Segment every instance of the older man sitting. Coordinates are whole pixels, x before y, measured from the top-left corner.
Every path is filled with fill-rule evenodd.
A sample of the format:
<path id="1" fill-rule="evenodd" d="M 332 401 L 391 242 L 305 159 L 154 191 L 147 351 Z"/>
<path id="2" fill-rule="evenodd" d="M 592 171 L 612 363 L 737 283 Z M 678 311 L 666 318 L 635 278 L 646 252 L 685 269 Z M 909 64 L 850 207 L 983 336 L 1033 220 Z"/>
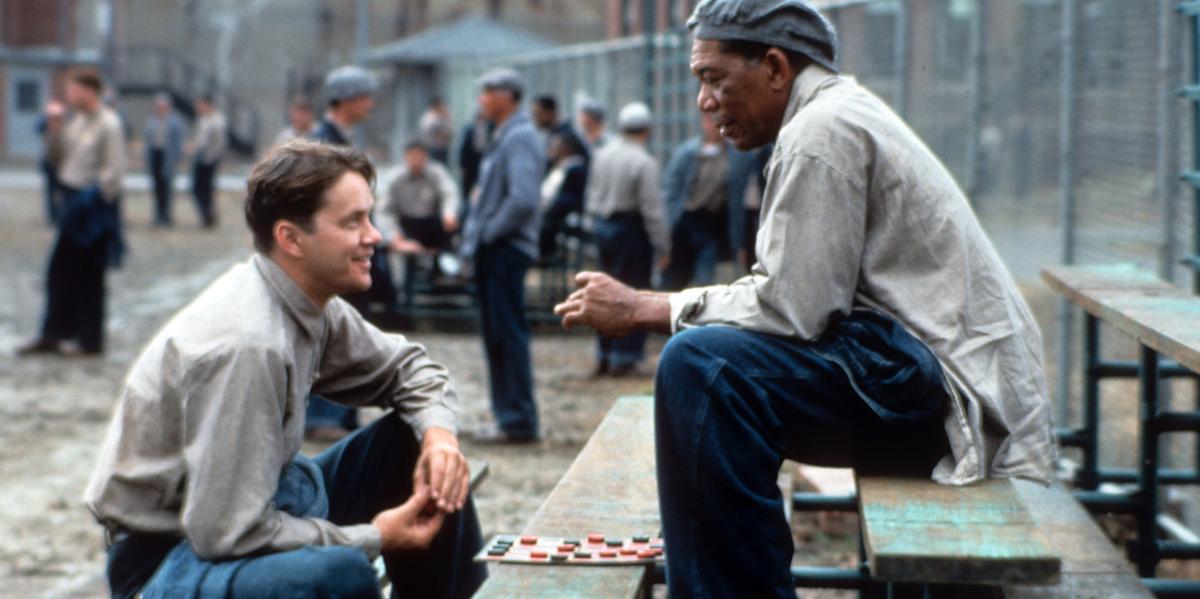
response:
<path id="1" fill-rule="evenodd" d="M 655 390 L 659 492 L 668 555 L 667 578 L 672 597 L 794 597 L 789 568 L 793 545 L 775 478 L 784 457 L 812 463 L 905 466 L 947 484 L 966 484 L 988 477 L 1049 478 L 1055 453 L 1038 330 L 1029 310 L 952 176 L 903 120 L 874 95 L 835 69 L 836 39 L 830 23 L 805 0 L 703 0 L 688 23 L 693 36 L 691 68 L 700 81 L 699 109 L 712 115 L 723 136 L 743 151 L 775 142 L 768 166 L 754 265 L 749 275 L 733 283 L 666 294 L 633 290 L 598 272 L 577 275 L 581 288 L 556 308 L 566 327 L 582 324 L 614 337 L 639 328 L 674 333 L 660 359 Z M 762 550 L 744 551 L 747 538 Z"/>

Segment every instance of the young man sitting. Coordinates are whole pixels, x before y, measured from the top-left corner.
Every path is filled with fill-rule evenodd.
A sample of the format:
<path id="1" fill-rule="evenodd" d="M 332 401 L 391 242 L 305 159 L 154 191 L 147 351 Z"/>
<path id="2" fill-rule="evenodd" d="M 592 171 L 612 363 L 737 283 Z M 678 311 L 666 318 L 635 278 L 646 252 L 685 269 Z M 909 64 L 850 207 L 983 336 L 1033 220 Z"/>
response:
<path id="1" fill-rule="evenodd" d="M 371 255 L 380 238 L 371 221 L 373 168 L 363 154 L 348 148 L 296 140 L 274 149 L 250 174 L 245 214 L 258 253 L 227 272 L 170 320 L 150 342 L 131 369 L 85 500 L 109 533 L 108 574 L 113 597 L 378 597 L 380 591 L 370 562 L 382 553 L 396 595 L 464 597 L 474 592 L 487 574 L 470 559 L 483 543 L 468 489 L 468 467 L 456 440 L 456 397 L 445 368 L 431 359 L 422 346 L 377 329 L 337 295 L 369 288 Z M 390 413 L 311 459 L 301 454 L 306 397 L 312 392 L 346 405 L 391 407 Z"/>

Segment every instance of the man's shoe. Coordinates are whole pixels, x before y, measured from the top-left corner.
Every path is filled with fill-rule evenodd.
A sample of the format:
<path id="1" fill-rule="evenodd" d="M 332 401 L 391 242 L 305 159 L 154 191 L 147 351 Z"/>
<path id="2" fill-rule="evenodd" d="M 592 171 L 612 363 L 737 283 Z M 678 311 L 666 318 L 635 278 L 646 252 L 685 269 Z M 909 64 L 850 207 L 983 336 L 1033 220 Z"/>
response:
<path id="1" fill-rule="evenodd" d="M 61 344 L 59 351 L 63 356 L 74 358 L 82 358 L 99 356 L 103 354 L 102 348 L 98 348 L 86 347 L 74 342 L 65 342 Z"/>
<path id="2" fill-rule="evenodd" d="M 494 424 L 491 423 L 460 431 L 460 437 L 478 444 L 493 445 L 514 445 L 535 443 L 539 440 L 536 435 L 516 435 L 504 431 Z"/>
<path id="3" fill-rule="evenodd" d="M 606 360 L 602 360 L 597 363 L 591 374 L 591 378 L 599 378 L 604 376 L 609 373 L 609 365 Z"/>
<path id="4" fill-rule="evenodd" d="M 60 345 L 58 341 L 43 338 L 39 338 L 17 348 L 17 356 L 27 356 L 39 354 L 61 354 Z"/>

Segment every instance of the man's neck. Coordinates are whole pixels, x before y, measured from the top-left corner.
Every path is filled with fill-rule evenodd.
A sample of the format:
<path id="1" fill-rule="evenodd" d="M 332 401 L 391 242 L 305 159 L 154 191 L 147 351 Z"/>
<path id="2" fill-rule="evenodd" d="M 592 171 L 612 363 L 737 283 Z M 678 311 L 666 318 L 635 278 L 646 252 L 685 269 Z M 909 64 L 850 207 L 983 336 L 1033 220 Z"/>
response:
<path id="1" fill-rule="evenodd" d="M 318 308 L 323 309 L 334 294 L 319 288 L 307 273 L 297 263 L 286 256 L 282 256 L 277 252 L 272 252 L 267 258 L 276 264 Z"/>
<path id="2" fill-rule="evenodd" d="M 494 122 L 495 127 L 499 129 L 517 113 L 517 109 L 514 107 L 513 109 L 503 112 L 497 116 Z"/>

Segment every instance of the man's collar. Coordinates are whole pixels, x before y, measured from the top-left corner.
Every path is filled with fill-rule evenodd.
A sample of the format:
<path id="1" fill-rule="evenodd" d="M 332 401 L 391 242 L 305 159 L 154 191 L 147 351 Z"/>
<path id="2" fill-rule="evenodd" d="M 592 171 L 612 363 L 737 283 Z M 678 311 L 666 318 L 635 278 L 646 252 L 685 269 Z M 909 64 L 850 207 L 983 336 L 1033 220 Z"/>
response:
<path id="1" fill-rule="evenodd" d="M 251 262 L 269 284 L 281 302 L 306 332 L 315 339 L 320 339 L 324 331 L 324 314 L 322 309 L 315 304 L 281 267 L 270 258 L 260 253 L 255 252 Z"/>
<path id="2" fill-rule="evenodd" d="M 805 106 L 810 102 L 823 87 L 836 78 L 837 74 L 819 65 L 809 64 L 794 80 L 787 108 L 781 126 L 785 125 Z"/>

